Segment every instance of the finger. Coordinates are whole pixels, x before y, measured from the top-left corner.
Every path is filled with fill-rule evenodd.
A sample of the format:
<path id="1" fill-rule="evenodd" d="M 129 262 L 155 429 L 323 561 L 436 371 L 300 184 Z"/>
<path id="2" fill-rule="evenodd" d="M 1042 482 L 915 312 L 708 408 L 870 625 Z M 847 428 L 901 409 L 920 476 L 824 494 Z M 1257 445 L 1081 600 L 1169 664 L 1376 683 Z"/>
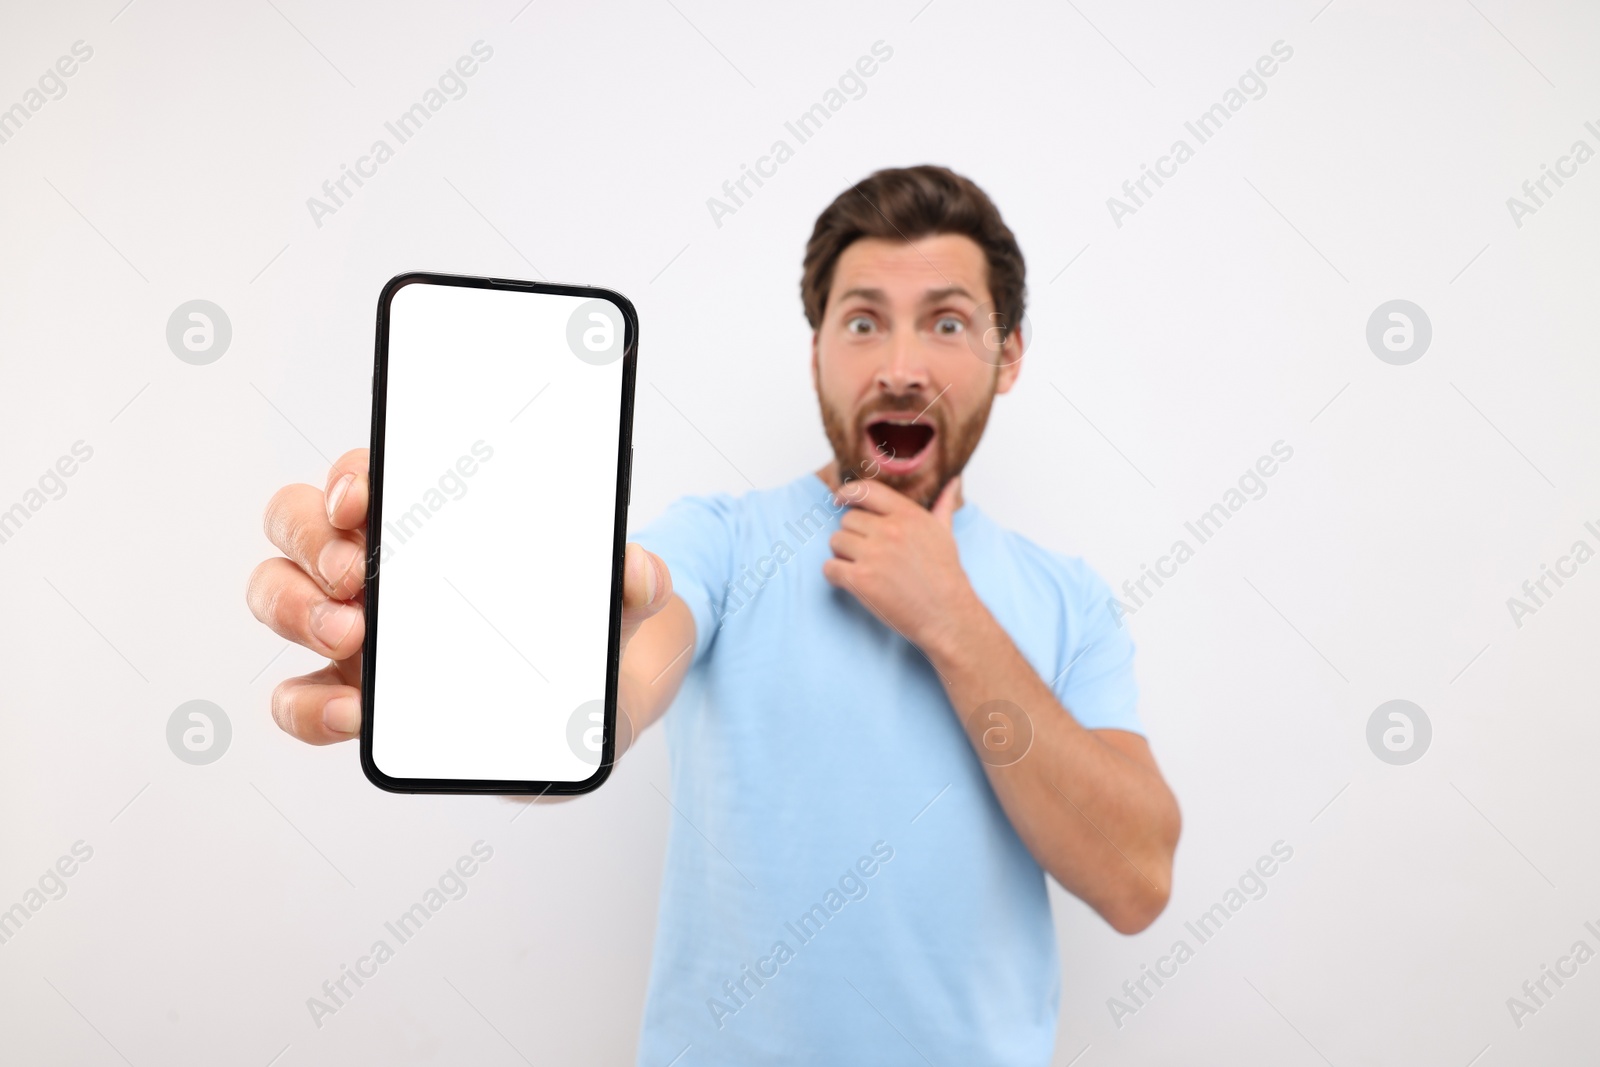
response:
<path id="1" fill-rule="evenodd" d="M 842 508 L 860 505 L 867 499 L 876 483 L 874 479 L 853 479 L 843 482 L 833 495 L 834 505 Z"/>
<path id="2" fill-rule="evenodd" d="M 884 520 L 881 516 L 854 508 L 845 511 L 841 516 L 840 523 L 842 529 L 865 535 L 871 535 Z"/>
<path id="3" fill-rule="evenodd" d="M 344 683 L 337 668 L 331 664 L 317 672 L 285 680 L 274 689 L 271 699 L 271 710 L 274 721 L 287 733 L 310 744 L 323 745 L 351 739 L 359 735 L 361 721 L 360 690 Z"/>
<path id="4" fill-rule="evenodd" d="M 835 558 L 830 558 L 823 563 L 822 570 L 824 578 L 834 587 L 848 590 L 854 593 L 854 587 L 851 580 L 856 564 L 852 561 Z"/>
<path id="5" fill-rule="evenodd" d="M 849 561 L 855 561 L 860 559 L 870 543 L 868 538 L 858 533 L 844 530 L 836 531 L 830 538 L 829 545 L 837 558 Z"/>
<path id="6" fill-rule="evenodd" d="M 622 629 L 624 639 L 631 636 L 643 622 L 658 613 L 672 597 L 672 586 L 670 573 L 664 562 L 637 543 L 628 543 L 625 547 Z"/>
<path id="7" fill-rule="evenodd" d="M 888 514 L 911 503 L 909 498 L 883 483 L 869 480 L 856 480 L 844 484 L 836 494 L 837 502 L 841 505 L 853 506 L 876 514 Z"/>
<path id="8" fill-rule="evenodd" d="M 337 599 L 351 599 L 363 587 L 365 574 L 366 540 L 362 531 L 342 532 L 328 522 L 324 494 L 309 485 L 298 484 L 284 487 L 275 493 L 264 514 L 263 525 L 269 540 L 319 583 L 325 593 Z"/>
<path id="9" fill-rule="evenodd" d="M 344 660 L 360 650 L 364 636 L 364 613 L 359 605 L 329 598 L 303 570 L 287 559 L 275 558 L 263 562 L 252 572 L 247 591 L 247 601 L 255 617 L 281 636 L 334 660 Z"/>
<path id="10" fill-rule="evenodd" d="M 342 530 L 355 530 L 365 525 L 367 520 L 369 485 L 369 449 L 357 448 L 347 452 L 334 463 L 325 485 L 325 512 L 331 525 Z"/>
<path id="11" fill-rule="evenodd" d="M 947 528 L 953 524 L 953 516 L 958 507 L 961 491 L 961 476 L 957 475 L 948 481 L 931 508 L 932 514 L 942 522 Z"/>

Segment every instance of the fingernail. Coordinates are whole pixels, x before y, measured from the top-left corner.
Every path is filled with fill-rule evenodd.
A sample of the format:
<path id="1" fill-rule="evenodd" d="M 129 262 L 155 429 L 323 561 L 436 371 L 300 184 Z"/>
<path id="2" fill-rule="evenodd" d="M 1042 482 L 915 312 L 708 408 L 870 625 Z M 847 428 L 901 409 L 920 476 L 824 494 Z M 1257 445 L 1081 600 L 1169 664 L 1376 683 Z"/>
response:
<path id="1" fill-rule="evenodd" d="M 362 617 L 360 611 L 351 605 L 325 600 L 313 606 L 310 613 L 311 631 L 329 648 L 338 648 Z"/>
<path id="2" fill-rule="evenodd" d="M 626 546 L 625 567 L 626 584 L 635 589 L 642 582 L 646 594 L 645 599 L 638 604 L 639 608 L 649 604 L 654 598 L 656 579 L 653 567 L 645 550 L 636 543 L 630 543 Z"/>
<path id="3" fill-rule="evenodd" d="M 334 485 L 327 495 L 327 511 L 330 522 L 334 521 L 335 514 L 344 497 L 353 483 L 354 474 L 346 474 Z"/>
<path id="4" fill-rule="evenodd" d="M 330 700 L 325 704 L 323 715 L 324 725 L 332 732 L 343 734 L 353 734 L 359 732 L 361 720 L 359 702 L 356 697 L 342 696 Z"/>
<path id="5" fill-rule="evenodd" d="M 326 587 L 330 590 L 337 590 L 359 559 L 360 551 L 354 543 L 341 539 L 334 539 L 324 546 L 318 557 L 317 567 Z"/>

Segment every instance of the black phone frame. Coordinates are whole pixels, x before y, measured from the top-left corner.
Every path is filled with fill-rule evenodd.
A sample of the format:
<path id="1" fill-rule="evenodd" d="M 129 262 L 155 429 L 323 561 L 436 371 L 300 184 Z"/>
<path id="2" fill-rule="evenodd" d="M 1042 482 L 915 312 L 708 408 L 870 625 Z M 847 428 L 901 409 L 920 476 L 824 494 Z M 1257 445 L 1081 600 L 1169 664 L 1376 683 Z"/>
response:
<path id="1" fill-rule="evenodd" d="M 632 435 L 639 326 L 635 306 L 618 292 L 600 287 L 409 271 L 394 277 L 383 287 L 378 302 L 374 364 L 369 465 L 368 554 L 364 595 L 366 627 L 361 664 L 362 720 L 359 755 L 364 773 L 378 788 L 397 793 L 532 795 L 570 796 L 592 792 L 608 779 L 615 763 L 620 632 L 627 518 L 631 493 Z M 390 304 L 401 288 L 415 284 L 446 285 L 609 300 L 624 318 L 623 376 L 620 415 L 606 683 L 601 761 L 594 774 L 582 780 L 549 782 L 512 780 L 395 778 L 377 768 L 372 753 L 376 709 L 374 697 L 376 653 L 378 642 L 384 458 Z"/>

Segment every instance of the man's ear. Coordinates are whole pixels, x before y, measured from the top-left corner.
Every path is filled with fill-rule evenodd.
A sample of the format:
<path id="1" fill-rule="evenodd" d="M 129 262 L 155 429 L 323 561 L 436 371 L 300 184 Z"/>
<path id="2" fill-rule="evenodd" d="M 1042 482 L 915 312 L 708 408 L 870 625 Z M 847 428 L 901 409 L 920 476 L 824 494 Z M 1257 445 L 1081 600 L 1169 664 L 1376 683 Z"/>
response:
<path id="1" fill-rule="evenodd" d="M 811 367 L 814 385 L 817 389 L 820 397 L 820 383 L 818 347 L 819 330 L 814 330 L 811 342 Z"/>
<path id="2" fill-rule="evenodd" d="M 1020 373 L 1024 351 L 1023 335 L 1020 329 L 1009 330 L 1002 349 L 996 377 L 995 394 L 1005 394 L 1012 388 Z"/>

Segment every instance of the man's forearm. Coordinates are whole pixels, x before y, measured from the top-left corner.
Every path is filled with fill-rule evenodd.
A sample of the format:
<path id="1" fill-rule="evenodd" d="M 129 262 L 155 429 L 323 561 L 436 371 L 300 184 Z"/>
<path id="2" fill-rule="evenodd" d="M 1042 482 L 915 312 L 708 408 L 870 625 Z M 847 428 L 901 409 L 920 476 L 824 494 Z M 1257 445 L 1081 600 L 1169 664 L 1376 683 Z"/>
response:
<path id="1" fill-rule="evenodd" d="M 645 621 L 629 641 L 621 659 L 618 683 L 618 706 L 627 723 L 619 723 L 619 757 L 640 733 L 663 715 L 675 697 L 692 662 L 696 633 L 693 616 L 684 600 L 674 595 L 658 614 Z"/>
<path id="2" fill-rule="evenodd" d="M 1096 732 L 1085 729 L 1072 718 L 985 607 L 974 598 L 971 606 L 951 616 L 962 621 L 924 647 L 985 766 L 989 781 L 1015 829 L 1036 860 L 1067 889 L 1091 905 L 1117 930 L 1128 934 L 1144 928 L 1162 911 L 1170 893 L 1172 862 L 1180 821 L 1177 806 L 1138 735 L 1117 731 Z M 991 701 L 1005 701 L 1019 709 L 1025 721 L 1010 723 L 1011 738 L 992 733 L 986 745 L 985 730 L 1007 730 L 1006 721 L 974 713 Z M 1006 748 L 1031 728 L 1031 740 L 1024 754 Z M 1017 716 L 1002 704 L 984 710 Z"/>

